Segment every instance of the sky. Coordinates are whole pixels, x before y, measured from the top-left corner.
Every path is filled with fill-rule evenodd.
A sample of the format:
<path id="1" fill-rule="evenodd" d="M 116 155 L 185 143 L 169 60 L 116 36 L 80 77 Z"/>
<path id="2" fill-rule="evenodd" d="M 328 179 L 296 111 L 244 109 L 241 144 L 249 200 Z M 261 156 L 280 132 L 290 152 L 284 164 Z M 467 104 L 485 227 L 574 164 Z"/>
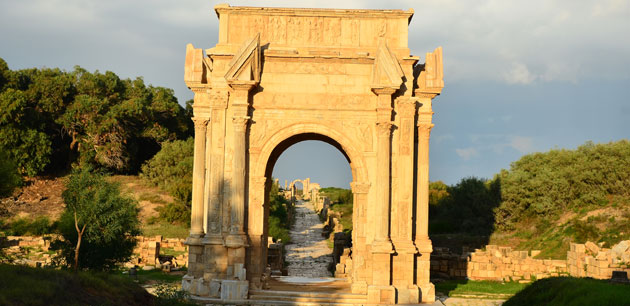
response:
<path id="1" fill-rule="evenodd" d="M 421 56 L 439 46 L 444 48 L 445 89 L 434 101 L 434 127 L 431 134 L 430 162 L 430 180 L 455 184 L 462 178 L 471 176 L 490 178 L 525 154 L 563 148 L 573 149 L 587 141 L 603 143 L 630 138 L 630 0 L 539 0 L 517 1 L 487 0 L 470 1 L 438 0 L 415 1 L 407 0 L 358 0 L 229 1 L 229 5 L 333 8 L 414 9 L 415 14 L 409 26 L 409 46 L 413 55 Z M 143 77 L 147 84 L 173 88 L 181 104 L 193 97 L 183 82 L 185 47 L 188 42 L 200 48 L 210 48 L 217 43 L 218 25 L 213 6 L 226 1 L 172 0 L 101 1 L 83 0 L 0 0 L 0 55 L 13 70 L 36 67 L 57 67 L 71 71 L 76 64 L 88 70 L 112 71 L 124 78 Z M 282 181 L 308 177 L 324 186 L 348 187 L 352 179 L 349 166 L 340 152 L 330 145 L 319 142 L 302 142 L 291 147 L 281 155 L 272 175 Z M 312 157 L 305 163 L 305 154 Z"/>

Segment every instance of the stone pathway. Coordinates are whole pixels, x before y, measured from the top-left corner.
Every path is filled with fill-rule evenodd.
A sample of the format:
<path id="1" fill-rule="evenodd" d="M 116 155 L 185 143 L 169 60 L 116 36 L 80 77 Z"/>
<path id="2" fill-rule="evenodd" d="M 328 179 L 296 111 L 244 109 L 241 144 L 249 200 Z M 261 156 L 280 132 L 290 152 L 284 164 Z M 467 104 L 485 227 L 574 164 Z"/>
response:
<path id="1" fill-rule="evenodd" d="M 314 278 L 327 277 L 331 277 L 331 273 L 328 270 L 328 266 L 333 262 L 332 251 L 328 246 L 327 240 L 322 235 L 323 225 L 310 202 L 298 201 L 295 210 L 295 221 L 290 232 L 292 243 L 285 246 L 286 255 L 285 259 L 288 265 L 288 276 Z"/>

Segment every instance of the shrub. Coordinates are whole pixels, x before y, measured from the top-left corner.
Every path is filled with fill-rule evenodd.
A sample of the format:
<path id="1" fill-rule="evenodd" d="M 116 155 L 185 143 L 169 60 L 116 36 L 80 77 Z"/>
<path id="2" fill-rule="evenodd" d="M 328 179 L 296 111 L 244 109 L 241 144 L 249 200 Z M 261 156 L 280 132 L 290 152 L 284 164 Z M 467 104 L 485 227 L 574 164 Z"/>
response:
<path id="1" fill-rule="evenodd" d="M 502 203 L 496 210 L 495 218 L 500 229 L 513 229 L 515 224 L 522 220 L 535 216 L 554 219 L 567 210 L 580 211 L 598 207 L 612 203 L 630 203 L 630 197 L 630 161 L 630 143 L 627 139 L 606 144 L 595 144 L 588 142 L 574 150 L 554 150 L 544 153 L 527 154 L 511 165 L 510 170 L 502 170 L 498 176 L 501 180 L 501 193 Z"/>
<path id="2" fill-rule="evenodd" d="M 19 174 L 18 169 L 16 164 L 9 156 L 4 149 L 0 148 L 0 197 L 9 196 L 13 191 L 16 187 L 20 186 L 22 182 L 22 178 Z"/>
<path id="3" fill-rule="evenodd" d="M 66 189 L 62 194 L 66 208 L 59 221 L 59 230 L 64 239 L 55 242 L 54 246 L 61 250 L 61 254 L 65 259 L 67 263 L 73 263 L 75 269 L 82 268 L 102 270 L 112 268 L 115 264 L 129 260 L 136 243 L 135 236 L 140 234 L 137 202 L 133 199 L 122 196 L 118 185 L 105 180 L 103 176 L 85 169 L 74 171 L 66 185 Z"/>
<path id="4" fill-rule="evenodd" d="M 164 142 L 160 151 L 142 166 L 142 172 L 140 176 L 149 183 L 167 192 L 175 198 L 175 203 L 170 203 L 160 209 L 160 217 L 169 222 L 190 223 L 190 208 L 192 197 L 192 174 L 194 158 L 194 141 L 192 137 L 184 141 L 178 140 L 170 142 Z"/>

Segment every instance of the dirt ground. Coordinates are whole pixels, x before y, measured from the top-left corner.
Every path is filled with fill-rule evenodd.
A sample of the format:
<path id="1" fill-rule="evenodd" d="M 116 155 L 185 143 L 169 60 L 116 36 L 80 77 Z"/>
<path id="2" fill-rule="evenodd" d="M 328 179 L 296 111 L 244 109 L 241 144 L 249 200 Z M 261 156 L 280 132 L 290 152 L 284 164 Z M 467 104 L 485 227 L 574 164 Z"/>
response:
<path id="1" fill-rule="evenodd" d="M 12 196 L 0 199 L 0 218 L 35 218 L 41 216 L 46 216 L 51 220 L 57 220 L 63 212 L 65 205 L 62 196 L 67 177 L 37 177 L 35 178 L 28 178 L 25 182 L 23 187 L 17 189 Z M 134 198 L 138 201 L 140 208 L 140 219 L 144 224 L 149 218 L 158 216 L 157 208 L 165 204 L 173 201 L 172 197 L 162 191 L 156 187 L 148 186 L 137 176 L 128 176 L 119 175 L 108 178 L 111 181 L 120 183 L 123 193 Z"/>

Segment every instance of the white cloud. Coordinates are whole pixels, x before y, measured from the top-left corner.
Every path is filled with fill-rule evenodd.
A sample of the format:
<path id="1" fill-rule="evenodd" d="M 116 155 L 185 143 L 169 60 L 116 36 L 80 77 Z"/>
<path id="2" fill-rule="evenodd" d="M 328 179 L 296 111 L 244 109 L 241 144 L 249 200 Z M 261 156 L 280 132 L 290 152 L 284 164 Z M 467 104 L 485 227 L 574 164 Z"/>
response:
<path id="1" fill-rule="evenodd" d="M 524 84 L 524 85 L 532 83 L 537 77 L 534 75 L 532 75 L 526 65 L 522 63 L 513 63 L 510 71 L 504 74 L 504 78 L 507 83 L 514 84 Z"/>
<path id="2" fill-rule="evenodd" d="M 478 149 L 471 147 L 462 149 L 457 148 L 456 151 L 457 155 L 458 155 L 465 160 L 468 160 L 479 155 Z"/>
<path id="3" fill-rule="evenodd" d="M 527 153 L 533 151 L 533 138 L 531 137 L 513 136 L 512 135 L 511 140 L 509 145 L 521 153 Z"/>

